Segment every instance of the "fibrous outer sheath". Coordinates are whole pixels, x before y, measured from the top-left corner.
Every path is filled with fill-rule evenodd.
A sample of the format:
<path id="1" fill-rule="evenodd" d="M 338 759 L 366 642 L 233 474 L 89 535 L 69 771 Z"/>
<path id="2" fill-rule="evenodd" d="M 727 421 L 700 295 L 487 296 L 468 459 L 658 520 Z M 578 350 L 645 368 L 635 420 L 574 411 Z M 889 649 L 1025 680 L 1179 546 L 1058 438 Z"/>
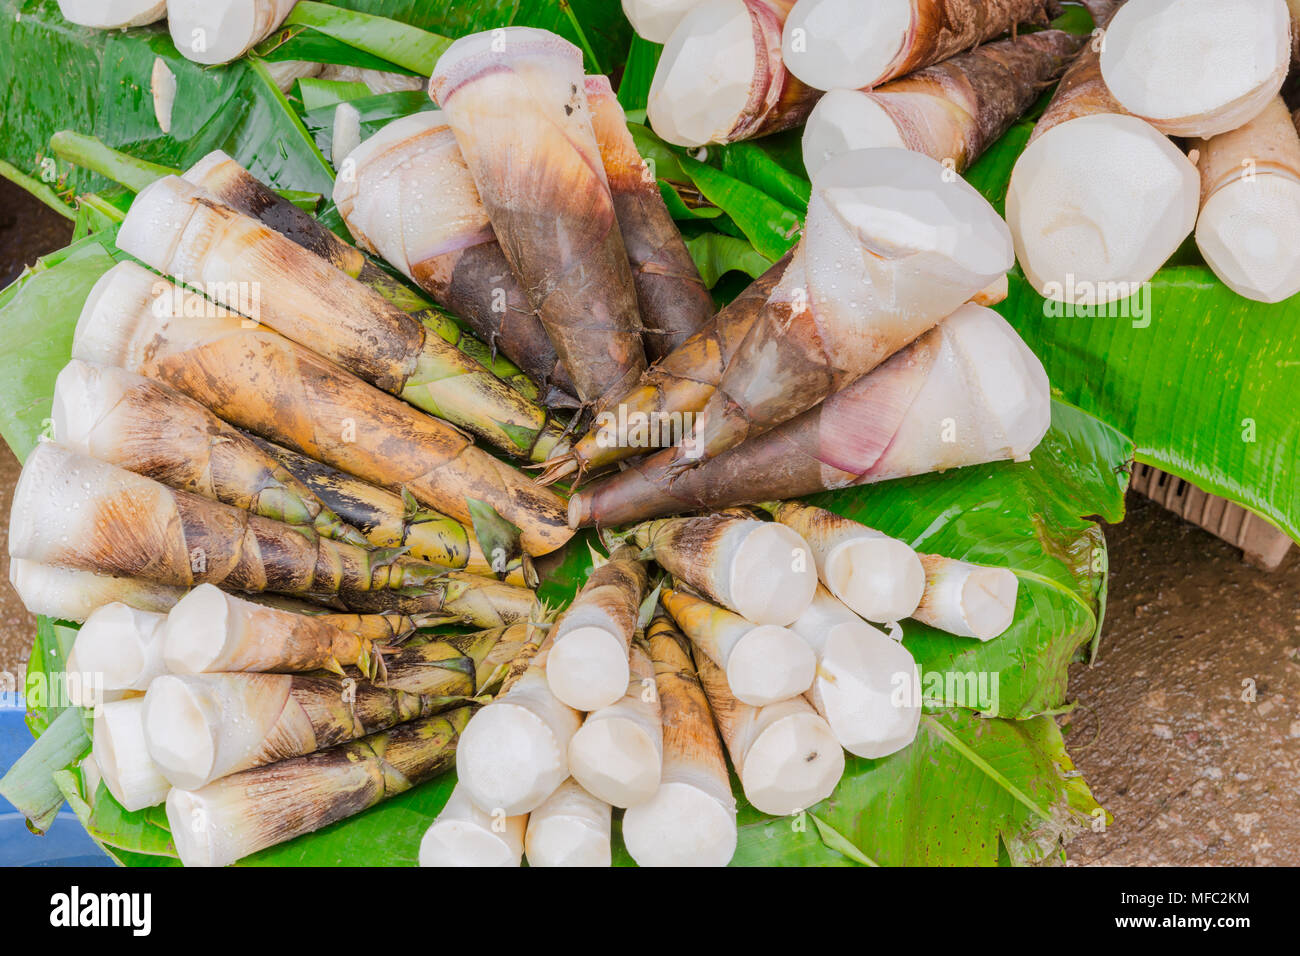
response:
<path id="1" fill-rule="evenodd" d="M 657 135 L 675 145 L 695 147 L 710 143 L 727 143 L 754 138 L 796 126 L 803 121 L 821 93 L 798 81 L 782 62 L 781 31 L 791 4 L 790 0 L 715 0 L 700 4 L 681 19 L 666 42 L 649 93 L 647 116 Z"/>
<path id="2" fill-rule="evenodd" d="M 708 702 L 691 659 L 688 643 L 667 614 L 660 609 L 652 620 L 647 634 L 660 704 L 663 735 L 662 771 L 659 787 L 650 799 L 628 808 L 623 821 L 624 844 L 640 866 L 724 866 L 732 859 L 737 843 L 736 807 L 722 750 Z"/>
<path id="3" fill-rule="evenodd" d="M 629 682 L 628 659 L 629 647 L 637 627 L 638 609 L 647 583 L 647 572 L 634 547 L 622 547 L 615 550 L 606 562 L 594 570 L 570 606 L 553 626 L 554 646 L 548 655 L 546 671 L 549 687 L 558 699 L 577 710 L 588 712 L 611 705 L 623 697 Z"/>
<path id="4" fill-rule="evenodd" d="M 1017 259 L 1034 289 L 1047 298 L 1087 307 L 1133 297 L 1187 237 L 1196 223 L 1199 180 L 1194 166 L 1174 144 L 1144 120 L 1127 113 L 1107 88 L 1099 66 L 1101 39 L 1088 42 L 1064 76 L 1012 172 L 1006 200 L 1006 217 L 1014 240 Z"/>
<path id="5" fill-rule="evenodd" d="M 1237 293 L 1251 299 L 1270 303 L 1282 301 L 1300 291 L 1300 251 L 1293 240 L 1300 222 L 1300 136 L 1282 98 L 1275 98 L 1255 119 L 1235 130 L 1192 143 L 1192 149 L 1199 152 L 1198 166 L 1201 176 L 1201 209 L 1196 228 L 1196 244 L 1215 273 Z"/>
<path id="6" fill-rule="evenodd" d="M 57 376 L 51 418 L 55 440 L 72 450 L 183 490 L 285 523 L 307 527 L 326 537 L 368 548 L 369 542 L 358 529 L 348 526 L 310 490 L 240 432 L 221 421 L 202 405 L 162 384 L 123 369 L 72 359 Z"/>
<path id="7" fill-rule="evenodd" d="M 590 712 L 568 746 L 568 764 L 574 779 L 589 792 L 604 802 L 620 807 L 632 806 L 652 797 L 659 784 L 662 758 L 662 736 L 660 702 L 655 686 L 654 669 L 647 651 L 639 639 L 630 648 L 630 677 L 626 692 L 617 702 Z"/>
<path id="8" fill-rule="evenodd" d="M 1000 315 L 986 308 L 969 304 L 876 370 L 797 418 L 710 461 L 668 478 L 639 464 L 571 498 L 569 515 L 573 524 L 617 525 L 658 515 L 766 501 L 991 461 L 1025 458 L 1041 441 L 1050 423 L 1051 391 L 1041 363 Z"/>
<path id="9" fill-rule="evenodd" d="M 634 538 L 644 553 L 672 575 L 712 601 L 759 625 L 788 625 L 806 609 L 816 587 L 817 572 L 809 544 L 791 527 L 742 515 L 725 514 L 650 521 L 634 529 Z"/>
<path id="10" fill-rule="evenodd" d="M 234 774 L 192 791 L 174 788 L 167 797 L 167 817 L 181 861 L 188 866 L 225 866 L 253 853 L 349 817 L 437 775 L 452 766 L 460 734 L 469 718 L 470 707 L 461 707 L 441 715 L 418 719 L 340 746 Z"/>
<path id="11" fill-rule="evenodd" d="M 990 43 L 871 90 L 834 89 L 823 97 L 810 114 L 803 137 L 803 152 L 806 169 L 813 178 L 832 157 L 856 149 L 893 146 L 919 151 L 962 173 L 1030 107 L 1041 94 L 1044 85 L 1058 78 L 1080 47 L 1084 38 L 1058 30 L 1047 30 Z"/>
<path id="12" fill-rule="evenodd" d="M 573 778 L 569 778 L 537 808 L 529 814 L 525 842 L 525 855 L 531 867 L 606 867 L 611 865 L 611 840 L 612 809 L 609 804 L 587 792 Z"/>
<path id="13" fill-rule="evenodd" d="M 925 581 L 924 571 L 915 551 L 904 542 L 832 512 L 795 501 L 766 505 L 776 520 L 796 531 L 808 544 L 821 582 L 837 598 L 866 620 L 887 623 L 896 622 L 911 615 L 920 601 Z"/>
<path id="14" fill-rule="evenodd" d="M 483 501 L 520 529 L 524 550 L 533 555 L 551 552 L 570 538 L 559 499 L 504 463 L 474 447 L 467 436 L 350 375 L 310 351 L 266 329 L 254 327 L 211 302 L 130 263 L 121 263 L 105 274 L 89 295 L 74 337 L 73 357 L 118 366 L 160 381 L 200 402 L 226 421 L 385 488 L 407 488 L 417 500 L 468 525 L 473 522 L 466 498 Z"/>
<path id="15" fill-rule="evenodd" d="M 866 623 L 823 587 L 803 616 L 790 627 L 811 644 L 818 658 L 818 673 L 809 694 L 810 701 L 827 722 L 839 743 L 852 754 L 872 759 L 886 756 L 910 744 L 916 735 L 921 712 L 920 674 L 912 655 L 897 641 Z"/>
<path id="16" fill-rule="evenodd" d="M 585 98 L 581 51 L 556 35 L 522 26 L 461 37 L 440 57 L 429 90 L 450 123 L 501 246 L 541 320 L 583 403 L 596 402 L 612 388 L 624 387 L 645 368 L 642 329 L 631 272 Z"/>
<path id="17" fill-rule="evenodd" d="M 153 267 L 201 290 L 230 309 L 268 326 L 382 389 L 478 435 L 510 454 L 542 460 L 560 444 L 560 431 L 542 408 L 506 385 L 475 359 L 426 329 L 402 308 L 265 224 L 217 202 L 187 181 L 169 175 L 152 183 L 137 195 L 116 237 L 120 247 Z"/>

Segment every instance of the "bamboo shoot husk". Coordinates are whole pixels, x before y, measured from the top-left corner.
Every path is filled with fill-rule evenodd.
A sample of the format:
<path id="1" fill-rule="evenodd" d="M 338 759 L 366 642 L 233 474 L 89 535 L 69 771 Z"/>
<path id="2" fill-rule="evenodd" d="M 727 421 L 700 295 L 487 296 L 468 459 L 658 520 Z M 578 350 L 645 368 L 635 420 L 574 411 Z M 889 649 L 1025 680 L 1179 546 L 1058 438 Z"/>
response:
<path id="1" fill-rule="evenodd" d="M 557 35 L 526 27 L 510 27 L 460 38 L 439 58 L 429 90 L 451 125 L 505 255 L 526 292 L 583 402 L 594 403 L 612 389 L 626 387 L 646 366 L 632 276 L 584 93 L 581 51 Z"/>
<path id="2" fill-rule="evenodd" d="M 246 437 L 196 402 L 159 383 L 122 369 L 72 359 L 57 376 L 53 398 L 52 421 L 55 440 L 72 450 L 188 492 L 291 525 L 302 525 L 325 537 L 368 548 L 371 544 L 359 530 L 348 525 L 308 488 Z"/>
<path id="3" fill-rule="evenodd" d="M 796 531 L 809 545 L 820 580 L 836 598 L 866 620 L 891 624 L 912 615 L 919 603 L 925 586 L 925 573 L 916 552 L 904 542 L 824 509 L 790 501 L 765 505 L 776 520 Z"/>
<path id="4" fill-rule="evenodd" d="M 954 171 L 963 172 L 1037 100 L 1045 86 L 1059 78 L 1083 43 L 1083 37 L 1057 30 L 1048 30 L 990 43 L 876 88 L 860 90 L 834 89 L 822 98 L 809 116 L 803 137 L 803 157 L 811 178 L 834 156 L 857 149 L 894 146 L 914 150 L 951 164 Z"/>
<path id="5" fill-rule="evenodd" d="M 488 578 L 457 572 L 443 572 L 441 587 L 436 589 L 408 589 L 400 591 L 351 591 L 341 595 L 346 610 L 364 614 L 398 614 L 416 617 L 441 616 L 445 618 L 454 617 L 479 627 L 492 628 L 507 626 L 533 618 L 541 611 L 541 604 L 533 591 Z"/>
<path id="6" fill-rule="evenodd" d="M 150 266 L 202 290 L 228 308 L 247 314 L 372 384 L 481 437 L 507 453 L 541 461 L 561 443 L 561 432 L 543 409 L 505 384 L 477 361 L 435 335 L 395 304 L 264 224 L 214 200 L 191 184 L 170 175 L 150 184 L 137 195 L 117 235 L 118 245 Z"/>
<path id="7" fill-rule="evenodd" d="M 187 58 L 202 64 L 223 64 L 239 58 L 275 31 L 288 16 L 297 0 L 167 0 L 168 25 L 177 50 Z"/>
<path id="8" fill-rule="evenodd" d="M 466 499 L 481 500 L 521 530 L 522 547 L 531 555 L 548 553 L 567 541 L 572 532 L 565 528 L 561 500 L 509 466 L 473 446 L 467 436 L 360 381 L 301 346 L 267 330 L 246 327 L 237 316 L 128 262 L 109 270 L 92 291 L 78 325 L 73 347 L 75 358 L 115 365 L 160 381 L 200 402 L 226 421 L 371 482 L 390 488 L 405 486 L 417 500 L 466 524 L 473 523 Z"/>
<path id="9" fill-rule="evenodd" d="M 593 127 L 610 188 L 619 227 L 630 263 L 644 330 L 643 337 L 647 360 L 654 361 L 670 353 L 711 320 L 715 312 L 713 300 L 660 193 L 656 177 L 642 158 L 627 126 L 626 115 L 604 74 L 586 77 L 586 98 L 591 110 Z"/>
<path id="10" fill-rule="evenodd" d="M 1041 363 L 1000 316 L 986 308 L 969 304 L 876 370 L 803 415 L 711 461 L 672 476 L 647 461 L 570 498 L 571 524 L 619 525 L 660 515 L 754 503 L 993 461 L 1025 458 L 1039 444 L 1050 423 L 1050 388 Z"/>
<path id="11" fill-rule="evenodd" d="M 802 696 L 758 707 L 743 703 L 734 696 L 723 671 L 704 655 L 697 655 L 698 673 L 722 737 L 749 802 L 761 812 L 779 816 L 799 813 L 831 795 L 844 772 L 844 752 L 827 723 Z"/>
<path id="12" fill-rule="evenodd" d="M 573 779 L 595 798 L 618 807 L 630 807 L 651 798 L 659 786 L 663 751 L 660 703 L 655 685 L 654 666 L 642 644 L 633 642 L 630 652 L 630 678 L 625 696 L 613 704 L 590 712 L 568 744 L 568 763 Z"/>
<path id="13" fill-rule="evenodd" d="M 177 490 L 50 443 L 42 443 L 28 457 L 14 494 L 9 540 L 11 557 L 126 577 L 143 577 L 172 585 L 189 587 L 207 582 L 247 591 L 273 590 L 285 593 L 362 591 L 374 589 L 410 589 L 442 599 L 448 590 L 439 569 L 419 561 L 312 536 L 297 528 Z"/>
<path id="14" fill-rule="evenodd" d="M 280 446 L 254 438 L 255 442 L 332 509 L 363 534 L 371 545 L 382 547 L 405 547 L 412 556 L 437 565 L 481 576 L 499 576 L 497 571 L 484 553 L 473 531 L 454 519 L 428 509 L 413 509 L 397 494 Z M 528 555 L 512 558 L 498 556 L 504 582 L 529 588 L 536 584 L 536 572 Z"/>
<path id="15" fill-rule="evenodd" d="M 784 627 L 772 625 L 756 625 L 735 614 L 679 590 L 667 589 L 660 595 L 664 607 L 699 651 L 723 668 L 737 696 L 758 706 L 785 700 L 805 692 L 811 684 L 815 673 L 816 659 L 806 642 Z"/>
<path id="16" fill-rule="evenodd" d="M 453 765 L 457 742 L 471 711 L 467 706 L 440 715 L 413 721 L 350 743 L 222 778 L 194 792 L 174 788 L 167 797 L 167 818 L 181 861 L 188 866 L 225 866 L 255 852 L 347 818 L 438 775 Z"/>
<path id="17" fill-rule="evenodd" d="M 827 723 L 840 744 L 849 752 L 865 758 L 880 758 L 908 746 L 916 736 L 921 712 L 920 674 L 912 655 L 899 642 L 867 624 L 823 587 L 803 616 L 790 627 L 808 642 L 818 656 L 818 673 L 808 696 L 811 703 Z"/>
<path id="18" fill-rule="evenodd" d="M 1198 165 L 1201 176 L 1201 208 L 1196 227 L 1196 244 L 1217 276 L 1238 294 L 1257 301 L 1276 303 L 1300 291 L 1300 253 L 1294 240 L 1300 221 L 1300 137 L 1282 98 L 1275 98 L 1258 116 L 1240 128 L 1191 145 L 1199 154 Z"/>
<path id="19" fill-rule="evenodd" d="M 546 680 L 546 658 L 555 641 L 553 628 L 521 675 L 491 703 L 478 712 L 465 731 L 458 761 L 458 776 L 480 810 L 512 816 L 533 811 L 544 802 L 569 775 L 566 753 L 570 740 L 582 722 L 580 713 L 556 699 Z"/>
<path id="20" fill-rule="evenodd" d="M 92 753 L 104 783 L 117 801 L 125 810 L 133 812 L 157 805 L 167 798 L 171 786 L 149 756 L 145 738 L 143 718 L 144 697 L 133 697 L 101 704 L 95 713 L 92 734 Z"/>
<path id="21" fill-rule="evenodd" d="M 561 394 L 553 397 L 554 404 L 565 404 L 560 395 L 574 393 L 574 384 L 501 249 L 450 125 L 440 111 L 426 111 L 392 121 L 351 153 L 353 174 L 336 180 L 333 200 L 358 243 L 387 260 L 416 283 L 445 308 L 464 319 L 481 339 L 510 358 L 545 392 L 553 386 Z"/>
<path id="22" fill-rule="evenodd" d="M 607 867 L 611 865 L 611 841 L 612 811 L 610 805 L 584 790 L 574 779 L 570 778 L 528 816 L 525 844 L 525 854 L 530 867 Z"/>
<path id="23" fill-rule="evenodd" d="M 782 51 L 791 72 L 804 82 L 822 90 L 870 88 L 944 60 L 1015 29 L 1019 23 L 1046 24 L 1051 0 L 877 0 L 865 6 L 853 0 L 798 0 L 785 23 Z"/>
<path id="24" fill-rule="evenodd" d="M 810 546 L 796 530 L 784 524 L 756 520 L 744 515 L 717 514 L 704 516 L 650 521 L 633 528 L 633 537 L 646 556 L 705 597 L 755 624 L 786 626 L 796 619 L 807 607 L 816 588 L 817 574 Z"/>
<path id="25" fill-rule="evenodd" d="M 550 689 L 560 701 L 577 710 L 589 712 L 613 705 L 625 695 L 629 681 L 629 647 L 637 627 L 638 610 L 647 584 L 647 571 L 635 548 L 623 547 L 613 552 L 607 562 L 594 570 L 570 606 L 553 626 L 554 646 L 548 655 L 546 673 Z"/>
<path id="26" fill-rule="evenodd" d="M 658 135 L 674 145 L 695 147 L 710 143 L 728 143 L 774 133 L 801 124 L 821 93 L 800 82 L 784 65 L 781 52 L 781 32 L 793 0 L 716 0 L 696 6 L 680 20 L 665 44 L 649 93 L 648 119 Z"/>
<path id="27" fill-rule="evenodd" d="M 926 590 L 913 617 L 921 622 L 956 635 L 987 641 L 1002 634 L 1013 623 L 1018 587 L 1018 577 L 1008 569 L 982 566 L 934 555 L 925 554 L 920 556 L 926 572 Z"/>
<path id="28" fill-rule="evenodd" d="M 476 807 L 462 784 L 457 783 L 444 807 L 422 838 L 419 851 L 419 865 L 423 867 L 519 867 L 522 858 L 527 817 L 523 815 L 508 817 L 486 813 Z"/>
<path id="29" fill-rule="evenodd" d="M 692 661 L 687 641 L 664 611 L 658 611 L 649 626 L 648 638 L 661 708 L 663 747 L 661 782 L 653 797 L 630 808 L 624 815 L 622 834 L 629 853 L 640 866 L 725 866 L 734 854 L 737 842 L 736 807 L 724 758 L 709 706 Z"/>
<path id="30" fill-rule="evenodd" d="M 165 613 L 186 594 L 186 589 L 137 578 L 114 577 L 76 569 L 57 567 L 11 557 L 9 571 L 10 582 L 29 612 L 59 620 L 80 622 L 85 620 L 97 609 L 115 601 L 141 610 Z"/>
<path id="31" fill-rule="evenodd" d="M 220 777 L 320 750 L 448 709 L 450 703 L 442 696 L 410 694 L 362 681 L 347 683 L 341 677 L 292 674 L 227 673 L 217 674 L 162 675 L 154 680 L 145 696 L 144 725 L 151 759 L 173 786 L 193 791 Z"/>

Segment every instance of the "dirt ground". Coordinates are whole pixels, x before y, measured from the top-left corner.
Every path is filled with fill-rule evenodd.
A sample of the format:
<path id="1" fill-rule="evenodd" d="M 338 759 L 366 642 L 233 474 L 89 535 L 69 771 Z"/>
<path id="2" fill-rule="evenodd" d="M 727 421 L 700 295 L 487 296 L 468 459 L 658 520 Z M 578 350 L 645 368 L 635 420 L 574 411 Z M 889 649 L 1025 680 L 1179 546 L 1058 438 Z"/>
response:
<path id="1" fill-rule="evenodd" d="M 1069 691 L 1078 708 L 1063 720 L 1069 750 L 1099 800 L 1116 818 L 1105 833 L 1087 833 L 1074 841 L 1068 852 L 1072 865 L 1300 865 L 1300 576 L 1300 557 L 1295 548 L 1282 569 L 1270 575 L 1245 565 L 1233 548 L 1132 493 L 1128 520 L 1105 530 L 1110 548 L 1110 597 L 1098 664 L 1074 666 Z M 71 231 L 65 221 L 0 179 L 0 288 L 36 257 L 65 244 Z M 0 548 L 0 671 L 21 674 L 36 625 L 8 584 L 7 549 Z M 9 507 L 19 466 L 9 450 L 0 443 L 0 541 L 7 540 Z"/>

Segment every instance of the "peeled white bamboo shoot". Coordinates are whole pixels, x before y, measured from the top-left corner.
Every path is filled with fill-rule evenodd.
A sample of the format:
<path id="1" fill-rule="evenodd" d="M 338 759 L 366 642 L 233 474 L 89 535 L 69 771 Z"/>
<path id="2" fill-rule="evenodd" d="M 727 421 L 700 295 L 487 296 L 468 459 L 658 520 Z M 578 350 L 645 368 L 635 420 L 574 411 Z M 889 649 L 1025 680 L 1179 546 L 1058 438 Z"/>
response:
<path id="1" fill-rule="evenodd" d="M 1002 634 L 1013 622 L 1019 579 L 1008 569 L 977 565 L 936 555 L 925 554 L 920 557 L 926 572 L 926 589 L 913 618 L 951 634 L 987 641 Z"/>
<path id="2" fill-rule="evenodd" d="M 735 695 L 747 704 L 759 706 L 787 699 L 804 693 L 812 683 L 816 667 L 815 656 L 804 641 L 787 628 L 774 625 L 756 625 L 734 613 L 678 590 L 665 590 L 661 596 L 662 603 L 697 649 L 723 669 Z"/>
<path id="3" fill-rule="evenodd" d="M 744 704 L 733 695 L 724 673 L 705 656 L 696 658 L 700 679 L 748 801 L 761 812 L 778 816 L 800 813 L 831 795 L 845 768 L 844 751 L 827 723 L 802 696 L 759 707 Z"/>
<path id="4" fill-rule="evenodd" d="M 634 642 L 630 654 L 631 675 L 626 694 L 619 701 L 590 713 L 569 742 L 568 763 L 573 777 L 588 793 L 616 807 L 630 807 L 653 796 L 660 783 L 663 744 L 659 697 L 655 685 L 653 664 L 643 647 Z"/>
<path id="5" fill-rule="evenodd" d="M 1300 137 L 1282 98 L 1275 98 L 1256 119 L 1237 129 L 1194 144 L 1202 181 L 1202 201 L 1195 234 L 1198 247 L 1217 276 L 1240 295 L 1260 302 L 1275 303 L 1300 292 L 1300 248 L 1295 240 L 1300 231 Z"/>
<path id="6" fill-rule="evenodd" d="M 574 779 L 570 777 L 544 802 L 529 814 L 525 839 L 525 854 L 530 867 L 607 867 L 611 865 L 611 806 L 583 789 Z"/>
<path id="7" fill-rule="evenodd" d="M 136 697 L 102 704 L 94 718 L 92 752 L 105 784 L 116 800 L 128 811 L 141 810 L 161 803 L 167 796 L 171 786 L 149 755 L 144 729 L 144 698 Z"/>
<path id="8" fill-rule="evenodd" d="M 66 19 L 75 24 L 105 30 L 147 25 L 163 18 L 168 10 L 166 0 L 99 0 L 59 0 L 60 11 Z"/>
<path id="9" fill-rule="evenodd" d="M 167 16 L 172 39 L 180 53 L 195 62 L 203 64 L 221 64 L 239 58 L 277 29 L 293 9 L 297 0 L 167 0 Z"/>
<path id="10" fill-rule="evenodd" d="M 475 807 L 463 784 L 457 783 L 444 807 L 422 838 L 419 850 L 419 865 L 423 867 L 519 867 L 523 854 L 527 817 L 522 815 L 508 817 L 503 814 L 491 815 Z"/>
<path id="11" fill-rule="evenodd" d="M 1100 71 L 1109 89 L 1122 106 L 1168 135 L 1209 137 L 1240 127 L 1258 115 L 1278 93 L 1291 65 L 1291 17 L 1285 0 L 1128 0 L 1109 20 L 1100 57 Z"/>
<path id="12" fill-rule="evenodd" d="M 54 566 L 11 557 L 9 573 L 11 584 L 30 613 L 73 622 L 84 621 L 97 609 L 113 602 L 119 602 L 144 611 L 166 612 L 186 594 L 186 589 L 140 579 L 109 576 L 87 571 Z"/>
<path id="13" fill-rule="evenodd" d="M 915 739 L 921 712 L 921 693 L 919 672 L 913 656 L 900 643 L 862 620 L 824 588 L 820 588 L 809 610 L 790 627 L 811 645 L 818 657 L 818 672 L 809 696 L 815 708 L 827 722 L 839 743 L 849 752 L 865 758 L 880 758 L 903 748 Z"/>
<path id="14" fill-rule="evenodd" d="M 661 45 L 666 42 L 681 19 L 695 7 L 701 4 L 702 0 L 622 0 L 622 7 L 635 32 L 644 39 Z"/>
<path id="15" fill-rule="evenodd" d="M 166 672 L 166 664 L 163 655 L 163 627 L 166 617 L 160 613 L 138 610 L 122 603 L 111 603 L 101 607 L 90 615 L 80 629 L 66 661 L 66 668 L 70 682 L 76 679 L 84 688 L 87 675 L 93 675 L 92 684 L 105 691 L 145 691 L 154 678 Z"/>

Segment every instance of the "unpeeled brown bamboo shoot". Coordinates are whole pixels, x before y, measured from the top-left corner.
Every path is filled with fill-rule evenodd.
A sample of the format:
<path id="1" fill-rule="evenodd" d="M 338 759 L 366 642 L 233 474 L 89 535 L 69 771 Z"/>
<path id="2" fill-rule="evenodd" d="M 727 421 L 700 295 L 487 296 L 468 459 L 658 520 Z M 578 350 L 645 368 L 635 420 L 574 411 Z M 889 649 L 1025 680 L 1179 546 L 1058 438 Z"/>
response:
<path id="1" fill-rule="evenodd" d="M 667 572 L 713 602 L 727 608 L 754 624 L 784 626 L 794 621 L 808 606 L 816 587 L 817 572 L 808 542 L 790 526 L 729 514 L 648 521 L 633 529 L 633 536 L 645 556 L 655 561 Z"/>
<path id="2" fill-rule="evenodd" d="M 473 523 L 467 499 L 483 501 L 520 529 L 523 548 L 532 555 L 550 552 L 568 540 L 561 501 L 514 469 L 473 446 L 467 436 L 360 381 L 309 350 L 267 330 L 247 327 L 238 316 L 133 264 L 123 262 L 108 271 L 91 291 L 74 335 L 73 357 L 121 367 L 160 381 L 198 401 L 226 421 L 383 487 L 406 487 L 417 500 L 466 524 Z"/>
<path id="3" fill-rule="evenodd" d="M 1050 0 L 877 0 L 865 5 L 855 0 L 797 0 L 785 23 L 782 52 L 789 69 L 806 84 L 822 90 L 869 88 L 953 56 L 1014 29 L 1021 23 L 1046 23 Z"/>
<path id="4" fill-rule="evenodd" d="M 612 810 L 609 804 L 584 790 L 574 779 L 570 778 L 528 816 L 525 844 L 525 854 L 530 867 L 607 867 L 611 865 L 611 822 Z"/>
<path id="5" fill-rule="evenodd" d="M 706 656 L 697 656 L 698 672 L 720 732 L 749 802 L 759 811 L 777 816 L 800 813 L 831 795 L 844 772 L 844 752 L 827 723 L 802 696 L 758 707 L 743 703 L 734 696 L 724 673 Z"/>
<path id="6" fill-rule="evenodd" d="M 367 537 L 345 523 L 311 491 L 246 437 L 196 402 L 159 383 L 122 369 L 72 359 L 56 378 L 51 415 L 55 440 L 72 450 L 177 488 L 285 523 L 310 528 L 321 536 L 369 548 Z"/>
<path id="7" fill-rule="evenodd" d="M 652 362 L 670 353 L 711 320 L 715 312 L 714 302 L 661 195 L 655 176 L 641 156 L 627 126 L 625 114 L 604 74 L 586 77 L 586 98 L 591 110 L 593 127 L 609 185 L 619 226 L 630 263 L 644 330 L 643 337 L 647 358 Z"/>
<path id="8" fill-rule="evenodd" d="M 802 141 L 805 165 L 811 178 L 834 156 L 857 149 L 892 146 L 916 150 L 950 165 L 961 173 L 1038 100 L 1044 86 L 1058 78 L 1080 48 L 1083 38 L 1058 30 L 1047 30 L 987 44 L 871 90 L 833 89 L 819 101 L 808 118 Z"/>
<path id="9" fill-rule="evenodd" d="M 760 502 L 992 461 L 1025 458 L 1041 441 L 1050 423 L 1051 397 L 1047 376 L 1039 360 L 1000 315 L 984 307 L 967 305 L 873 372 L 801 416 L 713 460 L 670 477 L 641 463 L 570 498 L 571 524 L 619 525 L 656 516 Z"/>
<path id="10" fill-rule="evenodd" d="M 612 388 L 625 387 L 645 368 L 642 329 L 631 272 L 586 101 L 581 51 L 555 34 L 524 27 L 509 27 L 460 38 L 440 57 L 429 90 L 450 123 L 502 249 L 538 314 L 583 403 L 595 403 Z"/>
<path id="11" fill-rule="evenodd" d="M 554 643 L 546 662 L 546 676 L 550 689 L 559 700 L 576 710 L 588 712 L 613 705 L 623 697 L 629 685 L 629 648 L 637 626 L 638 610 L 647 584 L 647 571 L 634 548 L 624 547 L 614 551 L 606 562 L 594 570 L 570 606 L 552 627 Z"/>
<path id="12" fill-rule="evenodd" d="M 1201 176 L 1201 209 L 1196 226 L 1196 244 L 1217 276 L 1238 294 L 1257 301 L 1276 303 L 1300 291 L 1300 252 L 1294 240 L 1300 223 L 1300 136 L 1282 98 L 1275 98 L 1258 116 L 1240 128 L 1191 145 L 1199 154 L 1198 165 Z"/>
<path id="13" fill-rule="evenodd" d="M 756 625 L 738 615 L 678 590 L 666 589 L 661 596 L 662 604 L 697 649 L 724 669 L 731 686 L 738 697 L 757 706 L 788 699 L 805 692 L 812 683 L 816 665 L 815 657 L 805 642 L 787 628 L 774 625 Z"/>
<path id="14" fill-rule="evenodd" d="M 917 553 L 904 542 L 829 511 L 793 501 L 766 505 L 776 520 L 796 531 L 808 544 L 820 580 L 836 598 L 867 620 L 884 623 L 896 622 L 911 615 L 920 601 L 925 585 L 925 573 Z"/>
<path id="15" fill-rule="evenodd" d="M 478 435 L 509 454 L 542 461 L 561 441 L 559 428 L 549 421 L 546 411 L 512 389 L 474 359 L 426 329 L 395 304 L 266 225 L 212 199 L 190 183 L 168 175 L 139 192 L 117 234 L 118 245 L 148 265 L 200 289 L 231 310 L 242 312 L 331 360 L 369 383 Z"/>
<path id="16" fill-rule="evenodd" d="M 569 742 L 568 763 L 573 778 L 588 792 L 602 801 L 617 807 L 633 806 L 653 796 L 660 783 L 663 745 L 659 696 L 656 691 L 653 663 L 640 643 L 633 643 L 630 652 L 630 678 L 625 695 L 613 704 L 591 712 Z"/>
<path id="17" fill-rule="evenodd" d="M 255 852 L 347 818 L 437 775 L 453 765 L 458 738 L 470 715 L 470 707 L 461 707 L 442 715 L 412 721 L 350 743 L 224 777 L 194 792 L 173 788 L 166 798 L 168 823 L 182 863 L 188 866 L 225 866 Z"/>
<path id="18" fill-rule="evenodd" d="M 731 860 L 737 844 L 736 807 L 722 750 L 708 702 L 691 659 L 688 643 L 665 612 L 659 611 L 651 622 L 647 636 L 654 668 L 663 726 L 663 753 L 660 785 L 650 799 L 629 808 L 624 816 L 622 834 L 628 851 L 640 866 L 724 866 Z"/>

